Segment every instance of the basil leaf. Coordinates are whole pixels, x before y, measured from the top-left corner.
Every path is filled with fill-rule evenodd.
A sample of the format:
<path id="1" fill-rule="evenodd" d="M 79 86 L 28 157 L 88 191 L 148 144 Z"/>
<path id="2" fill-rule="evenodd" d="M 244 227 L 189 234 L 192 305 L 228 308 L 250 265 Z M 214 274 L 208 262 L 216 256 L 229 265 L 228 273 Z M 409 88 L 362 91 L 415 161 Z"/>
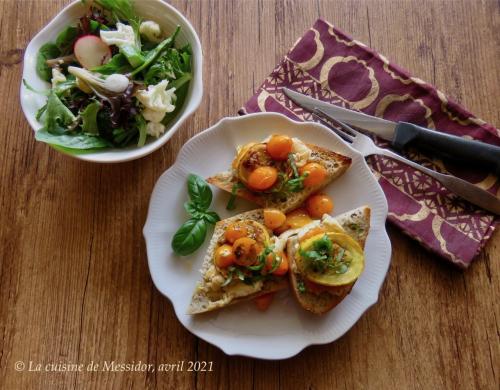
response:
<path id="1" fill-rule="evenodd" d="M 199 209 L 196 203 L 195 203 L 191 201 L 190 202 L 186 202 L 184 203 L 184 207 L 187 213 L 191 215 L 194 218 L 200 219 L 203 218 L 204 214 L 204 211 Z"/>
<path id="2" fill-rule="evenodd" d="M 306 292 L 306 288 L 304 282 L 301 280 L 299 280 L 297 284 L 297 288 L 300 293 L 304 293 Z"/>
<path id="3" fill-rule="evenodd" d="M 189 255 L 198 249 L 203 243 L 205 239 L 207 231 L 207 223 L 202 219 L 196 219 L 192 218 L 185 222 L 177 231 L 174 235 L 171 244 L 172 248 L 176 254 L 183 256 Z"/>
<path id="4" fill-rule="evenodd" d="M 207 210 L 210 205 L 212 201 L 212 192 L 208 184 L 199 176 L 191 173 L 188 177 L 188 191 L 191 201 L 197 205 L 199 209 L 203 210 Z"/>
<path id="5" fill-rule="evenodd" d="M 214 225 L 219 221 L 220 221 L 220 218 L 216 212 L 212 211 L 208 211 L 208 212 L 203 213 L 202 218 L 208 223 Z"/>
<path id="6" fill-rule="evenodd" d="M 55 44 L 51 43 L 47 43 L 40 47 L 37 57 L 36 69 L 38 76 L 49 83 L 52 77 L 52 72 L 51 68 L 47 65 L 46 60 L 56 58 L 60 56 L 60 50 Z"/>

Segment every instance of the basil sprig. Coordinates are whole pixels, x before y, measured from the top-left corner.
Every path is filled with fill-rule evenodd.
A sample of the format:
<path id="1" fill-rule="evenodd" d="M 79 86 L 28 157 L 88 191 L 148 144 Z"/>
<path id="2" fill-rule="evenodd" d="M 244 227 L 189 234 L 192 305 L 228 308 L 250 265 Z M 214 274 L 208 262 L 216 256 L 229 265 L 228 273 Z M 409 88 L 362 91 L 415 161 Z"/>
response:
<path id="1" fill-rule="evenodd" d="M 205 239 L 209 225 L 213 225 L 221 219 L 216 212 L 208 210 L 212 201 L 212 192 L 208 184 L 200 177 L 194 174 L 189 174 L 187 184 L 190 200 L 184 204 L 185 210 L 190 214 L 191 218 L 180 227 L 174 235 L 171 244 L 173 250 L 177 255 L 186 256 L 196 251 L 203 243 Z"/>

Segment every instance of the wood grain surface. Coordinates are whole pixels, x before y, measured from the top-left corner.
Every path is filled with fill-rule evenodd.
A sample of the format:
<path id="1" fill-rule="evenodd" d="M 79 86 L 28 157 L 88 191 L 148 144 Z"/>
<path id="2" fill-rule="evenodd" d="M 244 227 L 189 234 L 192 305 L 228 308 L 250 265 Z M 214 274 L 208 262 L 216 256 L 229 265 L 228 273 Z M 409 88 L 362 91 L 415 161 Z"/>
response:
<path id="1" fill-rule="evenodd" d="M 182 144 L 223 116 L 234 115 L 297 38 L 321 16 L 419 77 L 433 83 L 489 123 L 500 125 L 500 34 L 500 6 L 497 0 L 404 0 L 302 1 L 298 0 L 228 1 L 172 1 L 173 5 L 189 18 L 200 35 L 205 55 L 204 79 L 205 95 L 201 106 L 166 146 L 141 160 L 115 165 L 88 164 L 59 154 L 42 143 L 36 143 L 19 105 L 23 52 L 28 42 L 68 1 L 60 0 L 0 0 L 0 205 L 0 389 L 224 389 L 498 389 L 500 372 L 499 326 L 500 270 L 500 233 L 496 233 L 470 269 L 463 272 L 449 266 L 389 225 L 393 248 L 392 264 L 378 301 L 343 338 L 329 345 L 310 347 L 294 358 L 279 362 L 227 356 L 218 349 L 194 337 L 178 323 L 169 301 L 156 291 L 149 274 L 141 230 L 145 220 L 150 193 L 159 175 L 172 164 Z M 190 360 L 213 361 L 213 372 L 200 373 L 186 372 L 34 372 L 16 371 L 15 363 L 22 360 L 25 364 L 115 362 L 173 363 Z"/>

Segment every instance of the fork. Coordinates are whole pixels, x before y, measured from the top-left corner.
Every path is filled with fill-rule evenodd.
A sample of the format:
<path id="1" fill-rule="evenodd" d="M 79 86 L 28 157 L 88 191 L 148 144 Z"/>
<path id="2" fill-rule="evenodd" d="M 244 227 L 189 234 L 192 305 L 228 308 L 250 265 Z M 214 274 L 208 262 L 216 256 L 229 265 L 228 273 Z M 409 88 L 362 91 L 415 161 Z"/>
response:
<path id="1" fill-rule="evenodd" d="M 488 192 L 466 181 L 454 176 L 437 172 L 405 158 L 389 150 L 377 147 L 371 138 L 329 115 L 317 107 L 313 112 L 313 116 L 328 128 L 332 130 L 344 141 L 349 144 L 358 151 L 365 157 L 372 155 L 382 155 L 401 162 L 424 173 L 440 182 L 446 188 L 469 202 L 495 214 L 500 216 L 500 200 L 496 197 Z M 340 128 L 333 126 L 330 122 L 340 127 Z"/>

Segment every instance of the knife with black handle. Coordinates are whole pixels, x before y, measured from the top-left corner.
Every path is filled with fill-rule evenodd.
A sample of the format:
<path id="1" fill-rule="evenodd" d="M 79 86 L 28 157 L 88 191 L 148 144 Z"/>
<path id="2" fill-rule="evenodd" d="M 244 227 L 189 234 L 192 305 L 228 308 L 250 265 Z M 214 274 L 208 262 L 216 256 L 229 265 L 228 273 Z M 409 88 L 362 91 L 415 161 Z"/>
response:
<path id="1" fill-rule="evenodd" d="M 336 119 L 350 125 L 372 133 L 390 142 L 395 148 L 400 150 L 410 146 L 429 151 L 435 156 L 487 170 L 500 176 L 500 147 L 482 142 L 471 140 L 426 128 L 406 122 L 395 122 L 385 119 L 376 117 L 334 105 L 302 94 L 283 87 L 284 94 L 298 105 L 311 112 L 318 109 Z"/>
<path id="2" fill-rule="evenodd" d="M 473 164 L 491 170 L 500 176 L 500 147 L 439 132 L 406 122 L 399 122 L 396 126 L 392 143 L 395 148 L 401 150 L 409 146 L 415 147 L 422 149 L 449 160 L 464 164 Z"/>

